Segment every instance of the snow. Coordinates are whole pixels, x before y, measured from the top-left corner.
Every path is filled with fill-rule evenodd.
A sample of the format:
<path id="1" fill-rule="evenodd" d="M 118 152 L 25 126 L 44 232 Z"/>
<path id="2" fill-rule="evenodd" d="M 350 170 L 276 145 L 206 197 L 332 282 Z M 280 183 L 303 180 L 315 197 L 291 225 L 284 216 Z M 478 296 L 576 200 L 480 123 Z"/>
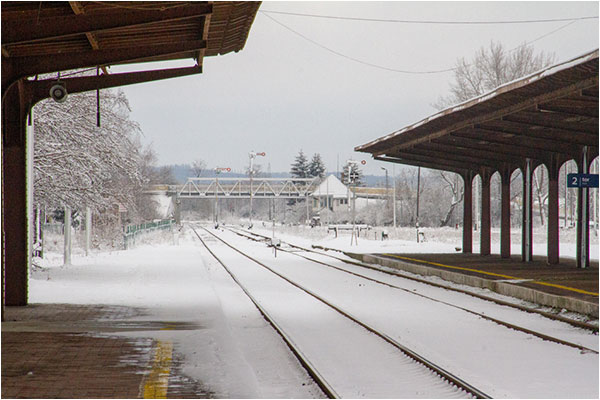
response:
<path id="1" fill-rule="evenodd" d="M 416 243 L 416 228 L 400 228 L 386 227 L 390 240 L 380 241 L 382 227 L 375 228 L 358 238 L 358 245 L 351 243 L 351 233 L 347 231 L 342 231 L 337 238 L 331 233 L 327 233 L 327 227 L 312 228 L 301 226 L 290 227 L 278 225 L 275 228 L 275 235 L 280 238 L 307 247 L 314 244 L 341 251 L 361 254 L 376 253 L 457 253 L 456 249 L 462 247 L 462 230 L 451 228 L 419 228 L 426 236 L 426 242 Z M 561 257 L 570 258 L 575 258 L 576 246 L 574 232 L 569 232 L 569 236 L 561 231 L 561 239 L 559 251 Z M 547 248 L 545 232 L 540 235 L 534 231 L 533 254 L 539 256 L 547 256 Z M 598 261 L 600 250 L 598 244 L 598 237 L 590 229 L 590 259 Z M 520 238 L 521 230 L 514 230 L 510 233 L 513 239 L 511 246 L 512 255 L 520 255 L 521 249 Z M 500 229 L 492 228 L 492 235 L 491 250 L 492 254 L 500 254 Z M 266 222 L 262 228 L 258 222 L 254 224 L 253 231 L 266 236 L 272 236 L 271 222 Z M 473 253 L 479 253 L 479 241 L 478 232 L 473 232 Z M 404 239 L 392 239 L 396 237 Z M 411 238 L 409 241 L 403 238 Z"/>
<path id="2" fill-rule="evenodd" d="M 30 281 L 30 303 L 104 304 L 145 308 L 148 314 L 136 320 L 150 321 L 191 322 L 202 326 L 199 330 L 128 333 L 132 337 L 149 337 L 176 343 L 175 351 L 183 354 L 185 360 L 183 373 L 199 381 L 219 398 L 303 398 L 322 397 L 321 393 L 291 354 L 285 345 L 245 296 L 217 266 L 201 252 L 197 242 L 188 235 L 180 239 L 180 245 L 164 244 L 147 245 L 131 250 L 95 254 L 89 257 L 74 256 L 72 266 L 56 266 L 34 271 Z M 61 258 L 54 256 L 57 263 Z"/>
<path id="3" fill-rule="evenodd" d="M 60 256 L 53 254 L 31 274 L 30 302 L 37 303 L 105 304 L 142 308 L 148 312 L 138 320 L 188 322 L 198 325 L 200 329 L 123 333 L 132 337 L 150 337 L 174 342 L 176 352 L 184 356 L 184 374 L 198 380 L 218 397 L 257 398 L 323 397 L 321 393 L 278 336 L 222 268 L 200 245 L 189 230 L 185 230 L 176 246 L 170 237 L 131 250 L 97 253 L 87 257 L 75 255 L 71 266 L 60 266 Z M 434 301 L 320 266 L 281 251 L 273 258 L 272 249 L 225 232 L 219 232 L 238 248 L 251 254 L 290 278 L 308 286 L 313 290 L 494 397 L 513 398 L 598 398 L 598 355 L 545 341 L 528 334 L 514 331 L 460 310 L 453 306 L 466 308 L 598 350 L 598 336 L 539 316 L 525 313 L 468 296 L 335 262 L 337 266 L 362 273 L 438 300 Z M 399 376 L 392 374 L 400 367 L 398 358 L 376 341 L 364 339 L 357 330 L 325 309 L 288 290 L 284 284 L 213 240 L 209 242 L 260 300 L 319 366 L 328 372 L 344 396 L 351 397 L 398 397 L 398 392 L 410 397 L 432 397 L 434 392 L 405 394 Z M 275 236 L 309 247 L 312 243 L 359 252 L 382 252 L 402 250 L 408 252 L 454 252 L 455 243 L 427 242 L 419 244 L 406 240 L 377 241 L 360 238 L 358 246 L 350 246 L 349 234 L 334 238 L 323 230 L 297 227 L 289 228 L 295 235 L 284 233 L 277 226 Z M 356 359 L 364 361 L 367 371 L 357 375 Z M 343 343 L 354 344 L 353 351 L 344 350 Z M 272 229 L 254 229 L 270 236 Z M 390 372 L 389 376 L 381 372 L 382 365 Z M 412 390 L 408 382 L 405 389 Z"/>

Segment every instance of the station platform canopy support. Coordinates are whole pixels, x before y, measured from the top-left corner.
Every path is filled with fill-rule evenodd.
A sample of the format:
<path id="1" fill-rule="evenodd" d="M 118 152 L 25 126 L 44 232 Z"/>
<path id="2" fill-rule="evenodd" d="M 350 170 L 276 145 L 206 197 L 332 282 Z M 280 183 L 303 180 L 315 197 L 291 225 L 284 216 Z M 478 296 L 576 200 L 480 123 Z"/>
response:
<path id="1" fill-rule="evenodd" d="M 482 180 L 480 254 L 489 256 L 491 245 L 490 201 L 490 179 L 497 171 L 501 178 L 501 257 L 510 258 L 510 179 L 513 172 L 519 168 L 523 175 L 522 261 L 532 261 L 532 174 L 537 166 L 544 164 L 549 172 L 547 264 L 559 264 L 559 168 L 567 161 L 574 160 L 578 166 L 579 173 L 587 173 L 592 162 L 598 155 L 599 136 L 598 115 L 598 49 L 589 53 L 509 83 L 481 96 L 442 111 L 417 123 L 355 148 L 356 151 L 370 153 L 375 159 L 392 162 L 454 172 L 462 176 L 465 189 L 464 196 L 463 253 L 472 253 L 472 181 L 478 174 Z M 583 268 L 589 266 L 589 189 L 579 187 L 577 221 L 577 266 Z"/>
<path id="2" fill-rule="evenodd" d="M 32 195 L 28 182 L 28 139 L 33 133 L 28 131 L 27 122 L 33 106 L 41 100 L 50 97 L 50 89 L 60 83 L 69 94 L 201 73 L 204 57 L 242 51 L 259 7 L 260 2 L 56 2 L 28 2 L 6 1 L 1 3 L 2 109 L 2 232 L 3 299 L 6 305 L 26 305 L 29 261 L 28 238 L 28 203 Z M 176 59 L 195 59 L 195 65 L 189 67 L 109 74 L 107 68 L 113 65 L 141 63 Z M 66 77 L 64 72 L 82 69 L 99 71 L 88 76 Z M 45 74 L 57 75 L 57 78 L 40 78 Z"/>

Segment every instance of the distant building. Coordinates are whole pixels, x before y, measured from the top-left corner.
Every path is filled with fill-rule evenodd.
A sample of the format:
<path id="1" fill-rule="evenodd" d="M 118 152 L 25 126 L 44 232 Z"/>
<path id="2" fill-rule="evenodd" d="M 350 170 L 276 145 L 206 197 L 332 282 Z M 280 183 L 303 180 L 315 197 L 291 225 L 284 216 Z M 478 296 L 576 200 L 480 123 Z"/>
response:
<path id="1" fill-rule="evenodd" d="M 356 194 L 356 210 L 360 209 L 369 204 L 369 201 L 380 200 L 386 198 L 386 188 L 370 187 L 352 187 L 349 192 L 348 187 L 341 182 L 335 175 L 330 175 L 312 192 L 312 212 L 319 212 L 326 209 L 328 205 L 330 210 L 334 212 L 339 211 L 348 211 L 351 206 L 352 193 Z M 393 192 L 390 188 L 387 192 L 391 195 Z"/>

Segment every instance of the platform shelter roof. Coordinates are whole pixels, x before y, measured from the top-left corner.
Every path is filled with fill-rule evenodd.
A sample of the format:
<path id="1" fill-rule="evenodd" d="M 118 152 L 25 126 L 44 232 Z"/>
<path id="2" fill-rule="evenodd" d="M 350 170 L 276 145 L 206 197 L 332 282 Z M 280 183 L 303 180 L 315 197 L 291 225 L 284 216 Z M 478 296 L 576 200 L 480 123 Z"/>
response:
<path id="1" fill-rule="evenodd" d="M 50 73 L 76 69 L 100 67 L 106 75 L 108 66 L 122 64 L 181 59 L 196 59 L 196 68 L 188 70 L 185 74 L 201 72 L 204 56 L 214 56 L 242 50 L 261 2 L 225 1 L 220 2 L 120 1 L 78 1 L 36 2 L 3 1 L 1 5 L 2 55 L 2 79 L 3 93 L 19 79 Z M 114 77 L 110 86 L 130 83 L 123 76 L 120 83 Z"/>
<path id="2" fill-rule="evenodd" d="M 511 171 L 524 165 L 528 159 L 537 164 L 555 165 L 571 159 L 579 159 L 586 150 L 590 159 L 598 155 L 599 132 L 598 119 L 598 49 L 506 84 L 486 94 L 449 108 L 413 124 L 355 148 L 356 151 L 370 153 L 375 159 L 454 172 L 461 174 L 485 171 Z"/>

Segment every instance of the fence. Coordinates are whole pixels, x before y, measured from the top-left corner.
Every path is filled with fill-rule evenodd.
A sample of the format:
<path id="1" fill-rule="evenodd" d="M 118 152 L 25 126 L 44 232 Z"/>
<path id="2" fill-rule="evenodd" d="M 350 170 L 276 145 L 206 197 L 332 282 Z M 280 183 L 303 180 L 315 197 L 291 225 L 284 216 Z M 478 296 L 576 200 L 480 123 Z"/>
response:
<path id="1" fill-rule="evenodd" d="M 136 239 L 148 233 L 160 230 L 172 229 L 172 228 L 175 223 L 175 219 L 169 219 L 165 220 L 162 220 L 139 224 L 137 225 L 127 225 L 124 230 L 123 240 L 124 244 L 124 249 L 126 250 L 136 245 Z"/>

